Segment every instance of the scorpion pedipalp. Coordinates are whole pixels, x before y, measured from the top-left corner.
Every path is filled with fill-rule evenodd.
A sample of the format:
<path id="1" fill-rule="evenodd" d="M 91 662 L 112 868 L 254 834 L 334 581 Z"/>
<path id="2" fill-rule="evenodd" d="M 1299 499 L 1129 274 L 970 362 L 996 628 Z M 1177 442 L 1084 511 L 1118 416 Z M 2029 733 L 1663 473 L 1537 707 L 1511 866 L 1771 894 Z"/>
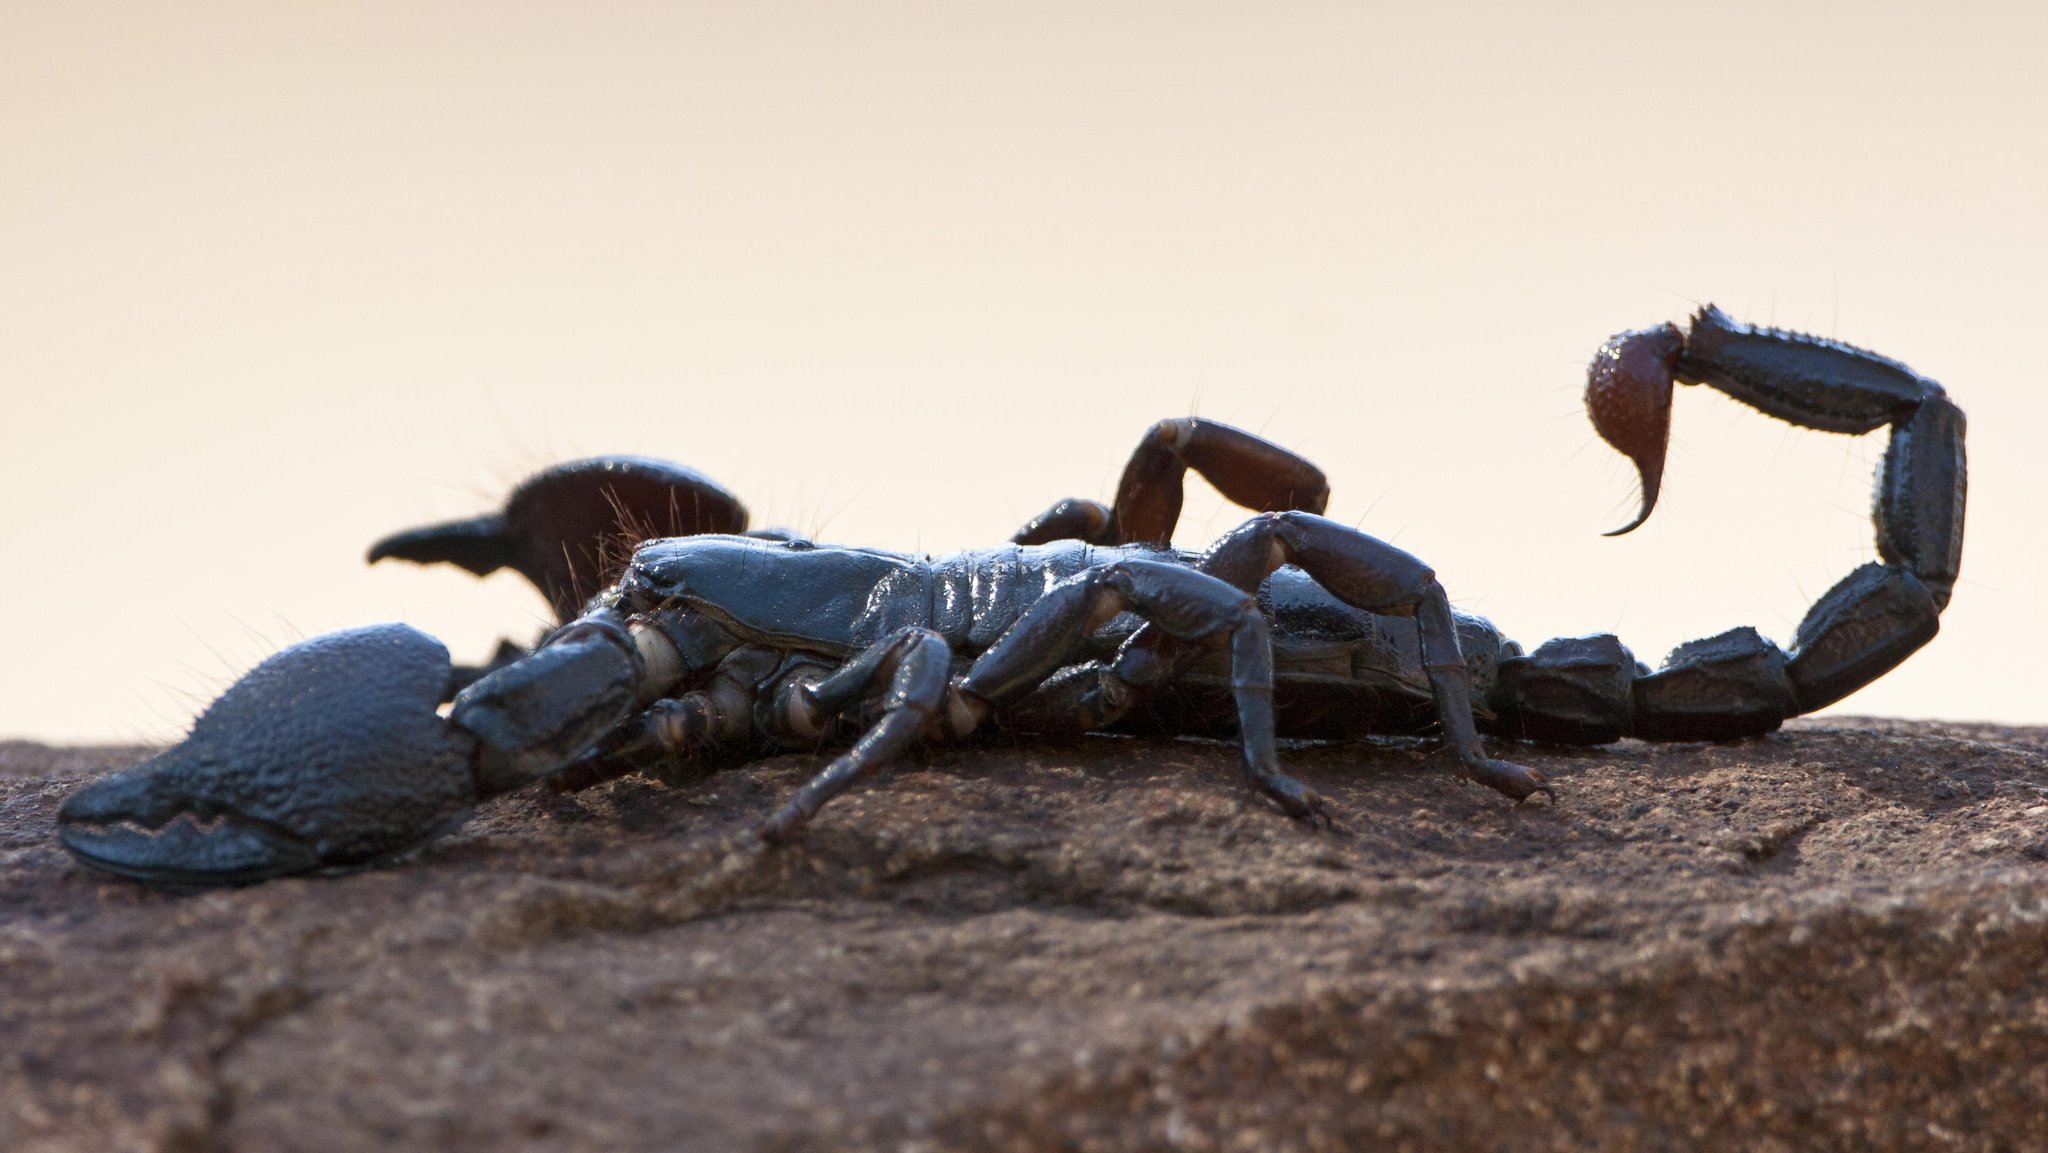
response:
<path id="1" fill-rule="evenodd" d="M 441 642 L 399 623 L 333 633 L 285 648 L 242 677 L 197 720 L 188 738 L 148 761 L 90 783 L 69 798 L 58 812 L 59 839 L 84 864 L 169 889 L 244 884 L 297 873 L 375 864 L 409 852 L 462 823 L 478 801 L 522 786 L 573 763 L 631 715 L 642 666 L 622 628 L 590 615 L 533 652 L 463 689 L 446 718 L 437 710 L 454 670 Z"/>
<path id="2" fill-rule="evenodd" d="M 613 580 L 635 546 L 645 539 L 703 533 L 737 533 L 746 530 L 749 515 L 743 504 L 723 487 L 694 470 L 665 461 L 636 456 L 608 456 L 569 462 L 543 470 L 515 487 L 500 512 L 419 527 L 387 536 L 371 547 L 367 560 L 399 559 L 419 563 L 451 563 L 480 576 L 509 567 L 540 588 L 561 624 L 575 617 L 586 600 Z"/>
<path id="3" fill-rule="evenodd" d="M 475 740 L 436 712 L 452 667 L 440 642 L 403 624 L 386 624 L 330 634 L 283 649 L 246 674 L 200 716 L 186 740 L 138 766 L 95 780 L 68 798 L 58 813 L 58 836 L 69 851 L 96 868 L 167 887 L 242 884 L 320 868 L 364 865 L 401 854 L 463 820 L 478 799 L 470 764 Z"/>

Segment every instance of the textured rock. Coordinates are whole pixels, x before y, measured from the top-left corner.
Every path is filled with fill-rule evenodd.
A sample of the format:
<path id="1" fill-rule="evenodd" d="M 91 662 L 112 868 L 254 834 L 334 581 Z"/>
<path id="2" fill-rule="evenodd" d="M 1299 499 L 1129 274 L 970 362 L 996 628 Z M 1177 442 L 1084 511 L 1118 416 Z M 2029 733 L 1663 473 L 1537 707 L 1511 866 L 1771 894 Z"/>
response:
<path id="1" fill-rule="evenodd" d="M 1310 833 L 1250 801 L 1226 745 L 1101 739 L 1050 748 L 943 750 L 830 807 L 800 844 L 768 851 L 745 832 L 820 762 L 787 756 L 675 788 L 629 779 L 566 797 L 527 793 L 488 806 L 469 827 L 400 867 L 191 897 L 164 896 L 76 868 L 48 834 L 57 803 L 85 775 L 136 759 L 136 752 L 0 747 L 0 1150 L 704 1149 L 2013 1149 L 2048 1144 L 2048 730 L 1831 719 L 1728 744 L 1518 749 L 1559 784 L 1561 804 L 1510 806 L 1411 744 L 1294 748 L 1288 763 L 1347 814 L 1336 833 Z"/>

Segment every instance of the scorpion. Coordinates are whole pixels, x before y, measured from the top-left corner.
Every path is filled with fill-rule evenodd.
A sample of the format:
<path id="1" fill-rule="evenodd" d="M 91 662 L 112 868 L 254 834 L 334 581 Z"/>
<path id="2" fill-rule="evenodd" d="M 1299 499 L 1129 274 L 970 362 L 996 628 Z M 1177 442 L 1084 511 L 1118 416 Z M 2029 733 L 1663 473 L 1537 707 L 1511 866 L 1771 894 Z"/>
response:
<path id="1" fill-rule="evenodd" d="M 1281 769 L 1277 741 L 1435 731 L 1458 773 L 1518 802 L 1556 791 L 1539 771 L 1488 755 L 1481 736 L 1563 743 L 1726 739 L 1767 733 L 1876 679 L 1933 637 L 1959 572 L 1965 499 L 1964 416 L 1939 386 L 1896 361 L 1833 340 L 1739 323 L 1709 304 L 1688 321 L 1621 333 L 1600 346 L 1590 367 L 1585 401 L 1596 430 L 1639 471 L 1642 525 L 1659 498 L 1675 383 L 1704 384 L 1792 425 L 1853 435 L 1891 426 L 1874 500 L 1879 558 L 1846 576 L 1812 605 L 1787 652 L 1747 626 L 1681 645 L 1653 672 L 1612 635 L 1554 639 L 1526 652 L 1482 619 L 1455 611 L 1425 562 L 1322 514 L 1329 486 L 1315 465 L 1250 433 L 1198 417 L 1159 422 L 1131 456 L 1111 505 L 1076 498 L 1055 504 L 1002 546 L 929 557 L 818 543 L 784 531 L 748 531 L 746 508 L 709 478 L 661 461 L 619 456 L 554 467 L 520 484 L 499 513 L 402 532 L 377 543 L 369 557 L 518 571 L 538 587 L 562 624 L 529 651 L 506 642 L 486 667 L 455 667 L 441 643 L 400 623 L 359 628 L 302 641 L 261 662 L 208 707 L 179 745 L 79 788 L 57 814 L 61 843 L 86 866 L 166 888 L 187 889 L 374 865 L 411 853 L 462 823 L 480 801 L 544 780 L 561 789 L 780 747 L 843 749 L 757 827 L 769 842 L 791 838 L 830 800 L 926 741 L 1108 730 L 1236 737 L 1250 789 L 1275 808 L 1310 825 L 1330 823 L 1330 803 Z M 1256 515 L 1199 554 L 1170 548 L 1188 470 Z"/>

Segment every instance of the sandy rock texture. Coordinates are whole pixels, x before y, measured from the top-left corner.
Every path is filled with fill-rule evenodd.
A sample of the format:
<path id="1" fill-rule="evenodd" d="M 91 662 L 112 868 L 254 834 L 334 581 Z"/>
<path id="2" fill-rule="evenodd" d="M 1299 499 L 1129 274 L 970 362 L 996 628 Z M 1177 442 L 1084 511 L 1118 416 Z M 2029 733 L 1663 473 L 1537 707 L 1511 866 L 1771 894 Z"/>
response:
<path id="1" fill-rule="evenodd" d="M 2048 1134 L 2048 730 L 1835 719 L 1740 743 L 1514 750 L 1557 780 L 1561 803 L 1518 805 L 1464 784 L 1420 744 L 1294 747 L 1289 766 L 1338 803 L 1341 828 L 1312 833 L 1251 801 L 1227 745 L 1101 738 L 1066 745 L 938 750 L 828 809 L 800 844 L 770 851 L 747 834 L 821 759 L 789 755 L 673 788 L 631 778 L 565 797 L 533 792 L 488 805 L 466 829 L 399 867 L 178 898 L 84 872 L 50 838 L 54 809 L 76 783 L 137 753 L 0 744 L 0 1150 L 1285 1150 L 2042 1149 Z"/>

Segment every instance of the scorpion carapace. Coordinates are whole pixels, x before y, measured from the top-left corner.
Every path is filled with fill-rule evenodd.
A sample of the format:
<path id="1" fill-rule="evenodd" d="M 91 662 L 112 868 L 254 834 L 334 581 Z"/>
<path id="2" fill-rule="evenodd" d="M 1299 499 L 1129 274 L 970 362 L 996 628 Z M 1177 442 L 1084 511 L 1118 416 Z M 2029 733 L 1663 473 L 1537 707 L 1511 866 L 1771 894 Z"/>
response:
<path id="1" fill-rule="evenodd" d="M 1937 386 L 1895 362 L 1830 341 L 1745 326 L 1708 307 L 1690 323 L 1621 334 L 1600 349 L 1589 374 L 1588 406 L 1601 433 L 1640 467 L 1646 518 L 1657 499 L 1674 382 L 1708 384 L 1794 425 L 1847 433 L 1892 426 L 1876 499 L 1879 558 L 1840 581 L 1808 612 L 1787 652 L 1746 627 L 1681 646 L 1653 673 L 1611 635 L 1552 640 L 1528 654 L 1482 619 L 1453 611 L 1432 571 L 1415 557 L 1320 514 L 1329 493 L 1321 471 L 1289 451 L 1228 426 L 1194 417 L 1155 424 L 1130 459 L 1113 504 L 1062 500 L 1001 546 L 933 557 L 819 544 L 777 532 L 747 533 L 745 509 L 708 479 L 661 462 L 619 457 L 550 469 L 517 488 L 504 512 L 393 536 L 371 556 L 520 570 L 544 592 L 563 623 L 532 650 L 507 644 L 488 668 L 455 668 L 440 644 L 400 624 L 320 637 L 277 653 L 228 690 L 175 748 L 78 790 L 58 814 L 62 841 L 86 865 L 169 887 L 220 885 L 391 859 L 457 825 L 477 801 L 540 781 L 571 789 L 619 775 L 835 743 L 845 750 L 759 826 L 766 840 L 790 837 L 830 799 L 923 741 L 962 739 L 994 729 L 1023 734 L 1120 730 L 1236 736 L 1253 791 L 1284 812 L 1311 823 L 1328 821 L 1328 802 L 1281 770 L 1277 738 L 1437 732 L 1459 772 L 1517 800 L 1554 790 L 1539 772 L 1488 756 L 1479 734 L 1566 742 L 1733 737 L 1767 732 L 1880 676 L 1933 636 L 1958 572 L 1964 502 L 1963 417 Z M 1258 514 L 1199 554 L 1169 547 L 1189 469 Z"/>

